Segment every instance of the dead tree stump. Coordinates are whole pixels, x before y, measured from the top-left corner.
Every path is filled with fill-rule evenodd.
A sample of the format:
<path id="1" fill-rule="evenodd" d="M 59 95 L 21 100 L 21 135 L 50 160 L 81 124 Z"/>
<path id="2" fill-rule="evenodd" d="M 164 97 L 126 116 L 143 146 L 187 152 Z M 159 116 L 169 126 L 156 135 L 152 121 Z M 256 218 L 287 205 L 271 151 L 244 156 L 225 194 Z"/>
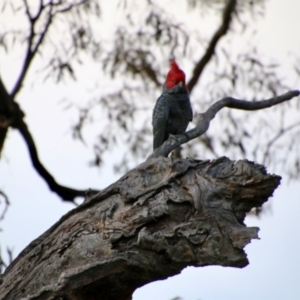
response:
<path id="1" fill-rule="evenodd" d="M 280 182 L 280 176 L 267 174 L 264 167 L 246 160 L 232 161 L 225 157 L 211 161 L 202 161 L 190 159 L 174 159 L 160 157 L 150 159 L 129 172 L 116 182 L 101 192 L 89 198 L 81 205 L 65 215 L 47 231 L 25 248 L 1 276 L 0 299 L 10 300 L 25 299 L 67 299 L 71 300 L 114 299 L 130 299 L 135 289 L 147 283 L 177 274 L 186 266 L 198 266 L 217 265 L 243 268 L 249 263 L 243 248 L 253 239 L 258 237 L 258 227 L 247 228 L 243 223 L 246 213 L 255 207 L 260 207 L 273 193 Z"/>

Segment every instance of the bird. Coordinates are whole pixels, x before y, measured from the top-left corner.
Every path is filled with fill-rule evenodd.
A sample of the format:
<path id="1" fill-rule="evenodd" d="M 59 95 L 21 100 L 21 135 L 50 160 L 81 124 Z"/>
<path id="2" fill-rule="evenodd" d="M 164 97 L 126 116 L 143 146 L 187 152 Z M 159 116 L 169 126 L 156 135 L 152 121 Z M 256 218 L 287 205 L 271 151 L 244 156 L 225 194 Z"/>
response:
<path id="1" fill-rule="evenodd" d="M 153 136 L 153 151 L 159 147 L 168 139 L 171 134 L 174 135 L 181 134 L 185 132 L 189 122 L 191 122 L 193 118 L 193 114 L 188 89 L 185 80 L 185 73 L 179 67 L 175 60 L 171 60 L 170 65 L 170 69 L 167 74 L 162 93 L 158 98 L 154 107 L 152 116 Z"/>

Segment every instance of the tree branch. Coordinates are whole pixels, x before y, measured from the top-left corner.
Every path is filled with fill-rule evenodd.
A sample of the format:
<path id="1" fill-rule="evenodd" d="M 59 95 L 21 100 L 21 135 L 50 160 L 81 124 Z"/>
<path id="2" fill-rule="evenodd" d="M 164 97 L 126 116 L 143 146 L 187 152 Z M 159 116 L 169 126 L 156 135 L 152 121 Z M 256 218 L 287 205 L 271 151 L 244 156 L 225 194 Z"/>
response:
<path id="1" fill-rule="evenodd" d="M 0 196 L 2 196 L 3 200 L 4 198 L 3 205 L 4 207 L 1 213 L 0 214 L 0 220 L 1 222 L 4 218 L 10 204 L 9 200 L 7 196 L 4 192 L 0 191 Z M 1 200 L 0 202 L 1 204 Z"/>
<path id="2" fill-rule="evenodd" d="M 25 122 L 22 119 L 17 122 L 17 128 L 24 139 L 27 146 L 32 163 L 35 169 L 38 173 L 46 182 L 49 186 L 50 190 L 54 192 L 65 201 L 69 201 L 74 202 L 75 197 L 85 197 L 88 190 L 80 190 L 74 189 L 58 184 L 54 178 L 47 170 L 39 160 L 38 153 L 33 139 L 31 135 Z M 95 193 L 100 192 L 95 190 L 89 190 L 90 193 Z"/>
<path id="3" fill-rule="evenodd" d="M 193 74 L 187 85 L 190 92 L 191 92 L 197 83 L 205 67 L 211 59 L 212 56 L 214 55 L 216 46 L 219 41 L 227 32 L 230 26 L 232 18 L 232 14 L 234 13 L 236 7 L 237 1 L 235 0 L 228 0 L 223 12 L 222 24 L 220 26 L 213 36 L 204 55 L 203 56 L 195 66 L 194 71 L 193 69 Z"/>
<path id="4" fill-rule="evenodd" d="M 18 129 L 24 140 L 27 146 L 31 160 L 33 166 L 38 173 L 46 182 L 50 189 L 58 195 L 62 200 L 74 202 L 75 197 L 85 197 L 87 190 L 80 190 L 74 189 L 61 185 L 56 182 L 54 178 L 47 170 L 40 161 L 36 147 L 32 136 L 26 124 L 23 119 L 24 113 L 16 102 L 12 100 L 12 97 L 8 94 L 6 90 L 0 76 L 0 151 L 3 144 L 6 136 L 7 128 L 12 127 Z M 1 126 L 1 117 L 6 120 L 6 127 Z M 95 190 L 89 190 L 90 193 L 95 193 L 100 192 Z M 5 135 L 3 136 L 2 131 Z"/>
<path id="5" fill-rule="evenodd" d="M 32 16 L 32 21 L 34 22 L 39 19 L 40 16 L 43 11 L 43 10 L 45 6 L 43 3 L 43 0 L 40 0 L 40 2 L 38 10 L 35 16 L 33 18 Z"/>
<path id="6" fill-rule="evenodd" d="M 23 0 L 25 7 L 26 14 L 30 25 L 30 29 L 25 57 L 22 68 L 21 67 L 21 72 L 10 95 L 14 99 L 17 94 L 21 88 L 26 75 L 29 69 L 31 63 L 39 48 L 42 43 L 51 23 L 52 19 L 52 1 L 50 1 L 48 5 L 43 6 L 42 0 L 40 0 L 40 4 L 39 9 L 35 17 L 31 16 L 27 0 Z M 45 8 L 49 7 L 48 18 L 44 29 L 37 41 L 35 46 L 33 46 L 35 35 L 36 37 L 35 26 L 36 22 Z"/>
<path id="7" fill-rule="evenodd" d="M 79 1 L 78 3 L 70 4 L 65 7 L 66 8 L 58 9 L 53 13 L 53 8 L 58 6 L 64 4 L 63 2 L 54 3 L 52 0 L 48 3 L 44 5 L 42 0 L 40 0 L 40 4 L 37 12 L 35 16 L 33 17 L 30 12 L 27 0 L 23 0 L 25 6 L 25 10 L 30 26 L 30 30 L 27 43 L 27 47 L 24 61 L 21 70 L 20 74 L 10 95 L 14 99 L 17 94 L 20 90 L 23 82 L 28 71 L 32 61 L 39 49 L 43 42 L 51 24 L 55 16 L 61 13 L 65 13 L 80 5 L 85 4 L 86 0 Z M 46 23 L 42 31 L 37 39 L 36 43 L 34 43 L 34 39 L 37 35 L 35 28 L 36 23 L 39 19 L 42 13 L 46 9 L 48 9 L 47 18 Z"/>
<path id="8" fill-rule="evenodd" d="M 161 157 L 149 160 L 126 174 L 118 181 L 100 193 L 65 215 L 47 231 L 23 250 L 7 269 L 2 277 L 0 288 L 0 300 L 39 299 L 130 300 L 135 289 L 152 281 L 164 279 L 179 273 L 187 266 L 198 266 L 217 265 L 241 268 L 248 264 L 247 256 L 243 249 L 252 239 L 258 238 L 258 227 L 245 227 L 243 221 L 245 216 L 253 207 L 260 206 L 270 197 L 280 182 L 280 176 L 267 174 L 264 167 L 245 160 L 234 162 L 225 157 L 211 161 L 198 161 L 191 159 L 182 160 Z"/>
<path id="9" fill-rule="evenodd" d="M 269 141 L 266 146 L 266 148 L 263 154 L 262 163 L 264 163 L 264 165 L 267 161 L 269 151 L 272 145 L 281 137 L 287 132 L 292 130 L 300 125 L 300 122 L 297 122 L 285 128 L 281 128 L 273 138 L 269 140 Z"/>
<path id="10" fill-rule="evenodd" d="M 7 130 L 10 126 L 18 129 L 24 140 L 27 146 L 33 166 L 41 177 L 45 180 L 51 190 L 64 200 L 74 202 L 75 197 L 84 197 L 86 193 L 86 190 L 78 190 L 63 186 L 57 183 L 52 175 L 47 170 L 39 160 L 38 153 L 34 141 L 28 128 L 23 119 L 24 114 L 17 103 L 14 100 L 21 87 L 32 61 L 43 42 L 51 24 L 54 18 L 57 14 L 69 11 L 74 7 L 78 6 L 86 2 L 86 0 L 80 1 L 74 4 L 70 4 L 60 10 L 58 9 L 53 13 L 53 7 L 58 7 L 64 4 L 64 2 L 59 1 L 55 3 L 51 0 L 45 5 L 42 0 L 40 0 L 39 7 L 34 17 L 32 16 L 27 0 L 23 0 L 25 8 L 25 12 L 30 25 L 29 34 L 27 41 L 26 53 L 21 72 L 10 95 L 9 95 L 0 78 L 0 152 L 5 141 Z M 47 9 L 46 23 L 43 29 L 40 33 L 37 33 L 35 27 L 37 22 L 45 9 Z M 95 193 L 100 192 L 95 190 L 89 190 L 90 193 Z"/>
<path id="11" fill-rule="evenodd" d="M 6 137 L 7 132 L 9 127 L 13 126 L 14 121 L 19 118 L 22 119 L 24 116 L 24 114 L 17 104 L 8 93 L 0 76 L 0 153 L 2 151 Z"/>
<path id="12" fill-rule="evenodd" d="M 236 99 L 231 97 L 227 97 L 220 100 L 215 103 L 204 113 L 196 115 L 198 118 L 196 127 L 180 135 L 172 136 L 160 147 L 155 150 L 148 158 L 152 158 L 162 156 L 168 156 L 170 152 L 185 143 L 200 136 L 208 130 L 210 122 L 221 109 L 225 107 L 251 111 L 258 110 L 270 107 L 281 103 L 289 100 L 295 97 L 300 95 L 300 90 L 293 90 L 295 91 L 290 91 L 280 96 L 261 101 L 253 102 L 242 100 Z"/>

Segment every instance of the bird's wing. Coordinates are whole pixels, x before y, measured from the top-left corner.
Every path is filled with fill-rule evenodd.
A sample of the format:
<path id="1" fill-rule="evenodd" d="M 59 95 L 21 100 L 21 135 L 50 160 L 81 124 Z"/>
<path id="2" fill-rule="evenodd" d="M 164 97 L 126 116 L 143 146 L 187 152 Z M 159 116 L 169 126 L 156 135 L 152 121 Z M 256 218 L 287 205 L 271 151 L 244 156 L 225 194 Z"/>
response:
<path id="1" fill-rule="evenodd" d="M 191 122 L 193 119 L 193 113 L 190 101 L 189 101 L 188 116 L 188 120 Z"/>
<path id="2" fill-rule="evenodd" d="M 163 144 L 166 139 L 168 138 L 167 125 L 170 110 L 166 97 L 162 94 L 157 100 L 156 104 L 153 111 L 152 121 L 153 129 L 153 148 L 154 150 Z"/>

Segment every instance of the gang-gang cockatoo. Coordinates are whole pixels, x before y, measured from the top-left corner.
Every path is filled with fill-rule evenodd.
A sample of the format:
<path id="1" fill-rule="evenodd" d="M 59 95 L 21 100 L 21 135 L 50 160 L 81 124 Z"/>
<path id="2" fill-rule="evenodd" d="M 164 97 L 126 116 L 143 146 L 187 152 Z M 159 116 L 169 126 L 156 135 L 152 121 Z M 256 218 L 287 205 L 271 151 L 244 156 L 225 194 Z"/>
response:
<path id="1" fill-rule="evenodd" d="M 185 73 L 180 69 L 174 59 L 170 63 L 170 69 L 167 75 L 166 80 L 163 86 L 163 91 L 161 95 L 158 99 L 154 108 L 152 117 L 153 133 L 153 148 L 154 150 L 162 145 L 168 138 L 170 134 L 174 135 L 181 134 L 185 132 L 189 122 L 192 121 L 193 115 L 188 91 L 185 80 Z"/>

